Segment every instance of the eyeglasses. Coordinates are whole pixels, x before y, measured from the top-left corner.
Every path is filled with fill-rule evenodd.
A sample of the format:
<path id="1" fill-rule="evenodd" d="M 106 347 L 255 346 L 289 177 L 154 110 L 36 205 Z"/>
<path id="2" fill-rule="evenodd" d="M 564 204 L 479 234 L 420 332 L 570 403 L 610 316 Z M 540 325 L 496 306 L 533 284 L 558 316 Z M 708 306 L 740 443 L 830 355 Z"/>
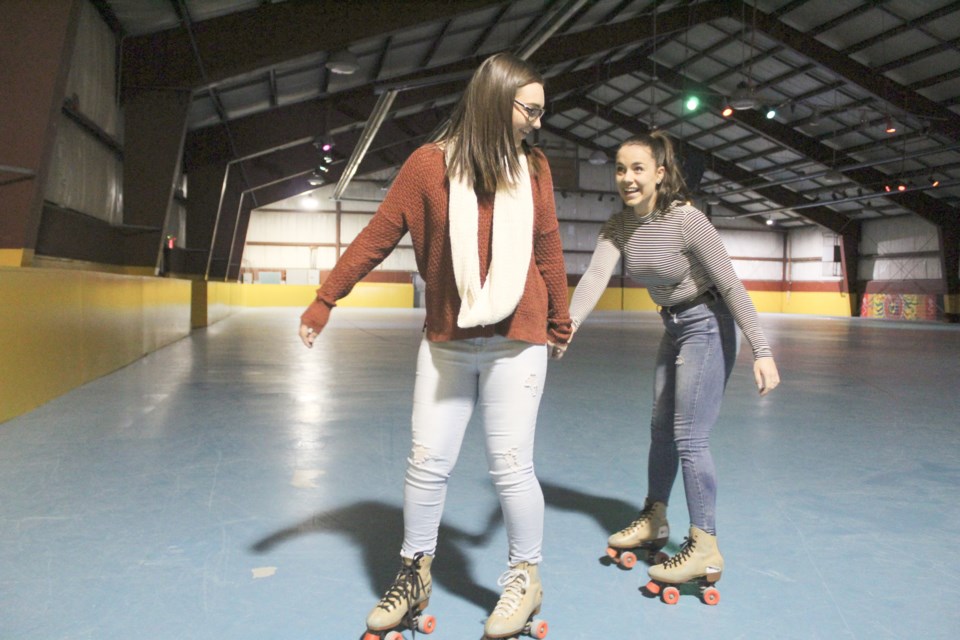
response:
<path id="1" fill-rule="evenodd" d="M 520 107 L 524 112 L 529 120 L 532 121 L 536 120 L 544 115 L 546 111 L 544 108 L 538 107 L 532 107 L 518 100 L 514 99 L 514 103 Z"/>

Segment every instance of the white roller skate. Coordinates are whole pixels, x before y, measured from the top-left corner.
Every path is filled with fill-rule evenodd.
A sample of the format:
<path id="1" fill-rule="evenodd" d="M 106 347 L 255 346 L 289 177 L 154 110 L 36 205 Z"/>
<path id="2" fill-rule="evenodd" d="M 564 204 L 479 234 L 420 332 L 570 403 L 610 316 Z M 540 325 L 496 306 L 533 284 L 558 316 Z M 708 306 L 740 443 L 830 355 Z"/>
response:
<path id="1" fill-rule="evenodd" d="M 538 639 L 546 638 L 548 626 L 546 621 L 535 619 L 541 608 L 543 594 L 537 565 L 521 562 L 507 570 L 497 582 L 504 590 L 496 606 L 484 625 L 484 639 L 516 638 L 523 634 Z"/>
<path id="2" fill-rule="evenodd" d="M 361 640 L 403 640 L 402 629 L 408 629 L 427 634 L 432 633 L 436 625 L 435 617 L 423 613 L 428 604 L 432 589 L 432 581 L 430 571 L 433 557 L 419 553 L 412 558 L 402 558 L 402 565 L 393 583 L 367 617 L 367 631 Z"/>
<path id="3" fill-rule="evenodd" d="M 666 516 L 666 504 L 659 501 L 652 501 L 648 498 L 643 509 L 637 518 L 626 527 L 608 538 L 607 554 L 613 562 L 626 569 L 633 569 L 638 559 L 638 552 L 643 553 L 648 561 L 654 564 L 667 560 L 667 556 L 661 553 L 661 549 L 667 544 L 669 536 L 669 526 Z"/>
<path id="4" fill-rule="evenodd" d="M 645 588 L 651 594 L 660 595 L 663 602 L 669 604 L 676 604 L 680 596 L 680 586 L 689 583 L 696 583 L 702 600 L 707 605 L 716 605 L 720 599 L 720 595 L 714 584 L 720 580 L 724 565 L 723 558 L 718 549 L 716 537 L 696 527 L 691 527 L 690 532 L 679 552 L 664 563 L 651 566 L 648 572 L 651 579 Z"/>

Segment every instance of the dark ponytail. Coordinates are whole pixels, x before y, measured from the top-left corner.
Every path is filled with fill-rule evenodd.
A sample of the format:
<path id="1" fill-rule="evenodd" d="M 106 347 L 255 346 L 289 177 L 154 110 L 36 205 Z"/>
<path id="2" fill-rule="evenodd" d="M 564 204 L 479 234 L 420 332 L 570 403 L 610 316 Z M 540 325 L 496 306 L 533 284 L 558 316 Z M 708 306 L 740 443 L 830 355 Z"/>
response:
<path id="1" fill-rule="evenodd" d="M 665 133 L 659 130 L 635 135 L 622 142 L 618 149 L 630 145 L 644 146 L 649 149 L 658 167 L 663 166 L 665 170 L 664 177 L 657 187 L 657 194 L 655 210 L 664 211 L 675 201 L 688 199 L 688 190 L 679 166 L 672 141 Z"/>

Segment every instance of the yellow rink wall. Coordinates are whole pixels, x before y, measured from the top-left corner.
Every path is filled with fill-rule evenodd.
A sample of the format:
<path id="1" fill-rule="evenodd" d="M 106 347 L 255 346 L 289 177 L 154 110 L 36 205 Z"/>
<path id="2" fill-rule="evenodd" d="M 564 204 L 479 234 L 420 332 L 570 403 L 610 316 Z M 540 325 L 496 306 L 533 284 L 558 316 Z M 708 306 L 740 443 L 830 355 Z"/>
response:
<path id="1" fill-rule="evenodd" d="M 145 355 L 190 334 L 191 330 L 212 325 L 242 308 L 286 306 L 304 308 L 314 299 L 316 285 L 274 285 L 213 282 L 70 269 L 0 266 L 0 422 L 26 412 L 74 388 L 120 368 Z M 759 312 L 851 316 L 847 296 L 833 292 L 787 292 L 764 290 L 749 292 Z M 343 307 L 413 308 L 414 288 L 411 283 L 362 282 L 337 305 Z M 654 311 L 657 307 L 644 287 L 609 287 L 602 295 L 596 310 Z"/>
<path id="2" fill-rule="evenodd" d="M 849 299 L 846 294 L 834 292 L 810 292 L 755 290 L 747 290 L 758 312 L 765 313 L 779 313 L 850 317 L 851 311 Z M 636 287 L 608 287 L 594 309 L 604 311 L 656 311 L 659 307 L 653 302 L 646 288 Z M 570 287 L 569 292 L 571 297 L 575 288 Z"/>
<path id="3" fill-rule="evenodd" d="M 74 388 L 118 369 L 149 353 L 188 335 L 190 331 L 190 282 L 183 280 L 72 270 L 0 267 L 0 422 L 28 411 Z"/>
<path id="4" fill-rule="evenodd" d="M 414 288 L 411 283 L 390 283 L 362 282 L 357 284 L 349 294 L 336 304 L 340 307 L 403 308 L 413 308 Z M 256 285 L 243 285 L 243 306 L 250 307 L 294 306 L 306 308 L 316 297 L 317 285 L 258 284 Z"/>
<path id="5" fill-rule="evenodd" d="M 151 352 L 189 335 L 191 330 L 214 324 L 243 307 L 288 306 L 305 308 L 315 296 L 316 286 L 252 285 L 120 274 L 74 269 L 11 267 L 0 266 L 0 423 L 27 412 L 75 388 L 121 368 Z M 413 307 L 413 284 L 361 283 L 338 305 L 361 307 Z"/>

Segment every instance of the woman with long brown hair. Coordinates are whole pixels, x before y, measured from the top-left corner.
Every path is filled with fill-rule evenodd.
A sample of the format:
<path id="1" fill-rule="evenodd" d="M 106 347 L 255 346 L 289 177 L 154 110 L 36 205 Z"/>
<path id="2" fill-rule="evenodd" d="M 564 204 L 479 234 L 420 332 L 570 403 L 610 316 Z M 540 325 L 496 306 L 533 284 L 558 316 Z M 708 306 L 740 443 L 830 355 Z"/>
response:
<path id="1" fill-rule="evenodd" d="M 507 571 L 500 578 L 504 592 L 483 629 L 489 638 L 510 637 L 529 625 L 542 600 L 539 572 L 543 531 L 544 498 L 533 465 L 534 431 L 545 379 L 549 345 L 565 345 L 570 333 L 565 270 L 549 167 L 541 151 L 529 147 L 523 138 L 539 126 L 545 101 L 542 77 L 526 62 L 508 53 L 487 58 L 474 74 L 440 142 L 422 146 L 408 158 L 372 220 L 345 251 L 302 316 L 299 336 L 311 348 L 336 302 L 391 252 L 407 231 L 411 234 L 418 270 L 425 281 L 426 319 L 417 365 L 412 421 L 412 442 L 404 486 L 404 534 L 399 575 L 367 618 L 367 640 L 382 638 L 392 629 L 433 624 L 421 612 L 427 606 L 432 589 L 431 572 L 448 480 L 457 458 L 467 424 L 475 410 L 481 412 L 489 470 L 499 497 L 509 543 Z"/>

